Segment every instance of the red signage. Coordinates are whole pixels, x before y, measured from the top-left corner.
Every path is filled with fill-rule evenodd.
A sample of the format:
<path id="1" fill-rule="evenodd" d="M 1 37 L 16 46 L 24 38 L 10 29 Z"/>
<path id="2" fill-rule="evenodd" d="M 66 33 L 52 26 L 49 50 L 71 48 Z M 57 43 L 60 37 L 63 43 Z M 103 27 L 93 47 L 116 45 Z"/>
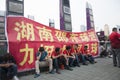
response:
<path id="1" fill-rule="evenodd" d="M 39 47 L 42 46 L 44 46 L 46 50 L 49 54 L 50 57 L 51 53 L 55 47 L 60 47 L 64 50 L 66 45 L 79 44 L 79 48 L 80 48 L 84 45 L 88 45 L 88 46 L 90 52 L 93 56 L 97 56 L 98 54 L 98 40 L 97 38 L 94 30 L 90 30 L 90 31 L 76 33 L 72 32 L 67 32 L 55 29 L 31 20 L 23 17 L 8 17 L 7 20 L 7 34 L 9 46 L 8 46 L 10 53 L 14 56 L 16 60 L 18 65 L 19 71 L 24 70 L 29 70 L 35 67 L 35 60 L 36 52 L 37 52 Z"/>

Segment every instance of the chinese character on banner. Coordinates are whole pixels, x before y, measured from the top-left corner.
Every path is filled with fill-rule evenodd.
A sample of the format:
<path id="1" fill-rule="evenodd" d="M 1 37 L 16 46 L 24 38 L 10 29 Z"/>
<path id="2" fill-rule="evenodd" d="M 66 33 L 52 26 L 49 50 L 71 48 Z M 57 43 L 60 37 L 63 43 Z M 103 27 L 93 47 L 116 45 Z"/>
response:
<path id="1" fill-rule="evenodd" d="M 70 33 L 70 38 L 72 41 L 73 42 L 78 42 L 79 41 L 78 36 L 78 34 L 76 34 L 72 33 L 71 35 Z"/>
<path id="2" fill-rule="evenodd" d="M 94 32 L 88 32 L 88 35 L 91 41 L 96 41 L 97 40 Z"/>
<path id="3" fill-rule="evenodd" d="M 97 54 L 98 47 L 97 43 L 92 43 L 91 46 L 91 53 L 93 54 Z"/>
<path id="4" fill-rule="evenodd" d="M 17 35 L 17 40 L 20 41 L 22 39 L 31 40 L 31 41 L 35 40 L 34 31 L 33 24 L 27 23 L 25 24 L 22 20 L 21 23 L 17 22 L 16 21 L 14 30 L 18 32 Z"/>
<path id="5" fill-rule="evenodd" d="M 62 49 L 61 47 L 62 52 L 66 49 L 66 45 L 63 45 Z"/>
<path id="6" fill-rule="evenodd" d="M 53 30 L 46 29 L 45 27 L 41 28 L 42 27 L 37 27 L 38 31 L 39 29 L 40 40 L 43 41 L 54 41 L 53 38 L 52 33 L 51 35 L 52 31 Z"/>
<path id="7" fill-rule="evenodd" d="M 58 41 L 63 41 L 68 42 L 68 39 L 66 35 L 68 34 L 66 32 L 58 31 L 56 29 L 55 33 L 56 32 L 55 36 L 57 37 Z"/>
<path id="8" fill-rule="evenodd" d="M 53 52 L 54 48 L 54 46 L 45 46 L 45 49 L 48 53 L 48 57 L 51 57 L 51 53 Z"/>
<path id="9" fill-rule="evenodd" d="M 78 51 L 80 51 L 82 47 L 82 44 L 78 44 Z"/>
<path id="10" fill-rule="evenodd" d="M 20 53 L 23 54 L 24 53 L 23 61 L 20 62 L 19 65 L 22 66 L 28 61 L 29 64 L 32 64 L 34 60 L 34 49 L 33 48 L 29 48 L 27 43 L 26 45 L 25 43 L 25 48 L 21 49 L 20 48 Z M 30 57 L 29 60 L 28 59 L 27 61 L 28 57 Z"/>
<path id="11" fill-rule="evenodd" d="M 89 41 L 89 37 L 88 37 L 87 33 L 81 33 L 79 36 L 82 41 L 84 41 L 88 42 Z"/>

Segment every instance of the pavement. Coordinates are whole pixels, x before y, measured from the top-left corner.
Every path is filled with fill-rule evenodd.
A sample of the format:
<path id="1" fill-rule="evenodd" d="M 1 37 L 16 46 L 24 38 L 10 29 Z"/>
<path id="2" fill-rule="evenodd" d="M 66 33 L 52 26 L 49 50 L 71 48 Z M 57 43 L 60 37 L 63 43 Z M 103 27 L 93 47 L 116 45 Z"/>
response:
<path id="1" fill-rule="evenodd" d="M 112 62 L 112 58 L 96 58 L 97 63 L 93 64 L 89 64 L 88 66 L 82 65 L 80 66 L 82 67 L 75 67 L 74 66 L 73 71 L 64 70 L 60 70 L 61 72 L 61 74 L 56 74 L 58 73 L 52 74 L 46 74 L 46 72 L 42 72 L 41 74 L 42 75 L 37 78 L 34 78 L 34 74 L 30 74 L 25 76 L 18 77 L 21 79 L 19 80 L 120 80 L 120 68 L 116 67 L 113 66 Z"/>

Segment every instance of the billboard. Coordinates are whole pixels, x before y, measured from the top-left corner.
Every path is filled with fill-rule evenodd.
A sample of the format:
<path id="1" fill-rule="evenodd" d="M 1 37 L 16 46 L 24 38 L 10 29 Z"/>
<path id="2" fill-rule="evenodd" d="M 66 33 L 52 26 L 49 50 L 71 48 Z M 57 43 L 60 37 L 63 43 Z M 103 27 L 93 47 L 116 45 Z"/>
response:
<path id="1" fill-rule="evenodd" d="M 71 20 L 71 16 L 70 5 L 69 0 L 60 0 L 60 29 L 63 30 L 72 32 L 72 27 Z"/>
<path id="2" fill-rule="evenodd" d="M 19 15 L 23 16 L 24 14 L 24 0 L 6 0 L 6 4 L 8 4 L 6 6 L 7 10 L 6 8 L 7 12 L 7 15 Z"/>
<path id="3" fill-rule="evenodd" d="M 86 5 L 86 18 L 87 22 L 86 20 L 87 24 L 87 30 L 94 29 L 95 29 L 94 22 L 92 9 L 91 5 L 87 2 Z"/>

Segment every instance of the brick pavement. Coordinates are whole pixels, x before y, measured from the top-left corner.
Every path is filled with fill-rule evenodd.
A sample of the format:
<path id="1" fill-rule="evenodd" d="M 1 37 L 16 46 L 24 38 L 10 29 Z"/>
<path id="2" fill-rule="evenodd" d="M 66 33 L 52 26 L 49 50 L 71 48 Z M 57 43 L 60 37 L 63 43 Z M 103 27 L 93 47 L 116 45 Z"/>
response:
<path id="1" fill-rule="evenodd" d="M 113 67 L 112 62 L 112 58 L 98 58 L 96 59 L 97 63 L 95 64 L 90 64 L 87 66 L 81 65 L 81 67 L 77 67 L 73 68 L 75 70 L 71 71 L 65 70 L 61 70 L 61 74 L 55 74 L 57 73 L 53 74 L 47 74 L 44 72 L 42 72 L 40 77 L 36 78 L 35 79 L 33 74 L 25 76 L 20 77 L 20 80 L 120 80 L 120 68 L 116 67 Z"/>

